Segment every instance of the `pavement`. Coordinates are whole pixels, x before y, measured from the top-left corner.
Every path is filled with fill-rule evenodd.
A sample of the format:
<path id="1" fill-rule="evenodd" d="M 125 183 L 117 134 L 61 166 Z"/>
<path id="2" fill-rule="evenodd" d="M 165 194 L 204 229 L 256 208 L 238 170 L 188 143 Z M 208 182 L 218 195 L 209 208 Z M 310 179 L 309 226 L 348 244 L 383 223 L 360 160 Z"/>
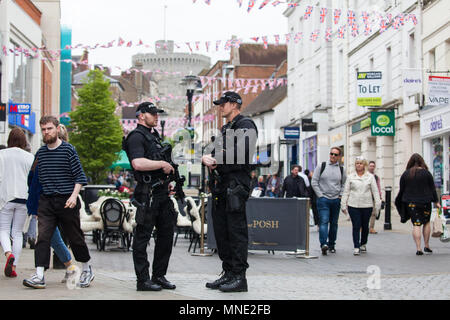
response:
<path id="1" fill-rule="evenodd" d="M 221 264 L 217 254 L 207 257 L 192 256 L 188 251 L 189 240 L 180 235 L 177 244 L 173 249 L 167 278 L 178 286 L 174 291 L 165 290 L 158 292 L 137 292 L 131 252 L 124 252 L 114 248 L 117 244 L 110 245 L 105 252 L 99 252 L 89 237 L 87 241 L 90 248 L 95 277 L 91 287 L 83 289 L 70 289 L 60 281 L 64 276 L 64 270 L 48 270 L 45 274 L 47 288 L 43 290 L 28 289 L 22 285 L 23 279 L 34 273 L 34 251 L 27 248 L 23 250 L 18 269 L 18 279 L 9 279 L 0 274 L 0 300 L 201 300 L 380 300 L 405 299 L 446 300 L 450 298 L 450 243 L 443 243 L 433 237 L 430 244 L 434 251 L 432 255 L 416 256 L 414 243 L 411 234 L 412 227 L 410 223 L 400 224 L 398 215 L 392 218 L 392 231 L 383 231 L 383 218 L 375 224 L 378 234 L 369 236 L 368 253 L 353 257 L 352 233 L 351 225 L 346 216 L 340 216 L 336 253 L 321 257 L 318 240 L 318 232 L 314 226 L 310 231 L 310 255 L 317 256 L 317 259 L 300 259 L 285 252 L 277 252 L 273 255 L 265 251 L 250 251 L 248 260 L 250 267 L 247 273 L 249 292 L 228 294 L 205 288 L 205 282 L 216 279 L 221 270 Z M 149 257 L 153 256 L 154 243 L 152 239 L 148 249 Z M 3 254 L 0 258 L 1 267 L 6 262 Z"/>

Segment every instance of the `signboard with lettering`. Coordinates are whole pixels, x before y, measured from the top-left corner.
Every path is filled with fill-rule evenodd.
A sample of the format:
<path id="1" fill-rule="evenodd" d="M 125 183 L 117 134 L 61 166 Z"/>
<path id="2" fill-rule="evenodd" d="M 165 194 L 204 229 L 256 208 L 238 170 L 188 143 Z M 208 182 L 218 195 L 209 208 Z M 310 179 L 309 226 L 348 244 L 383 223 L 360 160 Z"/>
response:
<path id="1" fill-rule="evenodd" d="M 356 90 L 357 94 L 357 106 L 364 106 L 373 107 L 382 106 L 382 72 L 357 72 L 357 86 Z"/>
<path id="2" fill-rule="evenodd" d="M 249 250 L 272 250 L 285 251 L 306 250 L 306 235 L 309 213 L 307 216 L 307 205 L 308 199 L 299 199 L 293 198 L 289 199 L 277 198 L 250 198 L 247 202 L 246 209 L 248 229 L 249 242 L 248 246 Z M 212 220 L 211 206 L 208 205 L 207 221 L 208 223 L 208 241 L 207 248 L 212 249 L 217 248 L 216 241 L 214 235 Z M 207 204 L 212 203 L 212 199 L 210 197 Z"/>
<path id="3" fill-rule="evenodd" d="M 9 103 L 9 113 L 12 114 L 10 113 L 25 115 L 30 115 L 31 113 L 31 104 L 15 103 L 11 103 L 13 102 Z"/>
<path id="4" fill-rule="evenodd" d="M 421 118 L 421 126 L 420 124 L 421 136 L 424 137 L 430 135 L 435 135 L 440 132 L 444 132 L 450 129 L 450 112 L 443 112 L 443 113 L 435 115 L 429 117 L 423 116 Z"/>
<path id="5" fill-rule="evenodd" d="M 302 131 L 305 132 L 317 132 L 318 124 L 312 121 L 314 120 L 310 119 L 302 119 Z"/>
<path id="6" fill-rule="evenodd" d="M 450 105 L 450 77 L 445 77 L 429 76 L 429 89 L 428 104 L 435 106 L 445 106 Z"/>
<path id="7" fill-rule="evenodd" d="M 403 70 L 403 84 L 404 96 L 407 97 L 422 92 L 422 70 L 418 70 L 406 69 L 407 70 Z"/>
<path id="8" fill-rule="evenodd" d="M 35 127 L 36 121 L 36 114 L 32 111 L 31 115 L 19 114 L 10 114 L 8 115 L 8 119 L 9 125 L 21 127 L 21 128 L 25 129 L 31 133 L 34 134 L 36 133 Z"/>
<path id="9" fill-rule="evenodd" d="M 372 136 L 395 136 L 395 111 L 389 111 L 387 112 L 371 112 L 371 130 Z"/>
<path id="10" fill-rule="evenodd" d="M 285 139 L 293 139 L 295 140 L 300 138 L 300 128 L 298 127 L 287 127 L 285 128 L 284 129 L 284 133 Z"/>
<path id="11" fill-rule="evenodd" d="M 6 121 L 6 104 L 0 103 L 0 133 L 5 133 Z"/>

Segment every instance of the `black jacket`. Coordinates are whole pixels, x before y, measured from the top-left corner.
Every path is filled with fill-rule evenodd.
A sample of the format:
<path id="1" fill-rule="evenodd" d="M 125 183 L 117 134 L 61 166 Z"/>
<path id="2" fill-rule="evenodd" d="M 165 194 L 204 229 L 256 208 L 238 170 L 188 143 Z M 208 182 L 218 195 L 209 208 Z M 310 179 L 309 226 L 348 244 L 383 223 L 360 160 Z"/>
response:
<path id="1" fill-rule="evenodd" d="M 298 176 L 294 177 L 290 174 L 289 176 L 285 178 L 281 192 L 281 197 L 284 197 L 286 193 L 286 198 L 298 197 L 301 198 L 305 197 L 309 197 L 309 193 L 307 189 L 306 185 L 302 177 Z"/>

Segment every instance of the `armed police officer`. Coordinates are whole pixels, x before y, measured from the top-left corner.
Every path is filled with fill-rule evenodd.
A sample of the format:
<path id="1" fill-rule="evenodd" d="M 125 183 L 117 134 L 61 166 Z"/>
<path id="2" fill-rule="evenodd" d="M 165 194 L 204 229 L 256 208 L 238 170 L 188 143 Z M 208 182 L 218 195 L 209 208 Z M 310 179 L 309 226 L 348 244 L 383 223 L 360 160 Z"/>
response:
<path id="1" fill-rule="evenodd" d="M 159 135 L 155 128 L 158 123 L 158 114 L 165 112 L 151 103 L 145 102 L 138 106 L 136 113 L 138 120 L 138 127 L 130 133 L 124 142 L 124 146 L 133 168 L 136 181 L 138 182 L 134 192 L 133 204 L 137 206 L 136 221 L 137 225 L 135 231 L 133 245 L 133 258 L 137 281 L 137 291 L 158 291 L 162 289 L 175 289 L 176 287 L 165 278 L 171 254 L 176 216 L 172 201 L 170 200 L 168 188 L 169 184 L 168 176 L 174 173 L 174 167 L 168 162 L 163 160 L 162 152 L 164 148 Z M 146 250 L 153 231 L 156 226 L 156 236 L 151 279 L 149 272 L 149 263 Z"/>
<path id="2" fill-rule="evenodd" d="M 252 120 L 241 115 L 240 111 L 242 104 L 242 98 L 235 92 L 226 92 L 220 99 L 213 102 L 220 107 L 223 115 L 228 123 L 221 129 L 222 137 L 214 139 L 214 151 L 209 155 L 203 155 L 202 160 L 203 164 L 209 168 L 210 174 L 210 187 L 213 198 L 213 224 L 219 257 L 222 262 L 222 276 L 218 279 L 205 285 L 208 289 L 218 289 L 224 292 L 246 292 L 248 289 L 246 277 L 246 270 L 249 266 L 247 262 L 248 252 L 248 230 L 245 206 L 250 193 L 250 188 L 253 154 L 255 148 L 257 136 L 257 128 Z"/>

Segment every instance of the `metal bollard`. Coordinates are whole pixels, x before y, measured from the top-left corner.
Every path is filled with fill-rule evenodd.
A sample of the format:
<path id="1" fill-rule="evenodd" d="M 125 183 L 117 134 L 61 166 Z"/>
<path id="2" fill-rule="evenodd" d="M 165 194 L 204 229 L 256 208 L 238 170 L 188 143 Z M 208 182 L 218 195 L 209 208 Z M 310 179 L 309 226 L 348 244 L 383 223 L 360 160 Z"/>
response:
<path id="1" fill-rule="evenodd" d="M 391 199 L 392 187 L 385 187 L 386 194 L 385 197 L 386 200 L 384 201 L 386 202 L 385 207 L 385 219 L 384 230 L 392 230 L 391 217 Z"/>

